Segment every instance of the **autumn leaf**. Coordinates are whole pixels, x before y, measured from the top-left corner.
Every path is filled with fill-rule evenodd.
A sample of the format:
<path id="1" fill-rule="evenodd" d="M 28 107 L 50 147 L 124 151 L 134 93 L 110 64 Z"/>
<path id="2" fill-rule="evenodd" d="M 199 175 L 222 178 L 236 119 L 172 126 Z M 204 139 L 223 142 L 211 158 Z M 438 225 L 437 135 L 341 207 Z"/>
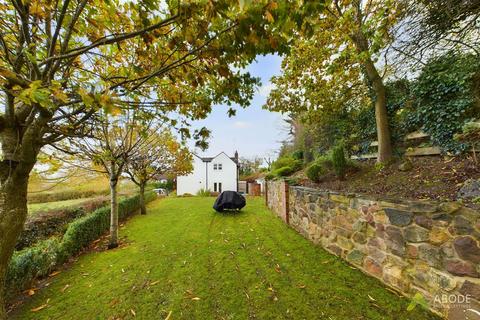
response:
<path id="1" fill-rule="evenodd" d="M 272 14 L 271 15 L 270 11 L 266 10 L 265 12 L 265 16 L 266 20 L 270 23 L 273 23 L 274 22 L 274 18 Z"/>
<path id="2" fill-rule="evenodd" d="M 196 301 L 197 301 L 202 299 L 198 297 L 194 297 L 190 299 Z"/>
<path id="3" fill-rule="evenodd" d="M 278 8 L 278 3 L 275 1 L 270 1 L 267 6 L 267 9 L 272 10 L 274 10 Z"/>
<path id="4" fill-rule="evenodd" d="M 31 309 L 32 312 L 37 312 L 47 307 L 47 304 L 43 304 L 38 307 Z"/>
<path id="5" fill-rule="evenodd" d="M 61 273 L 61 271 L 57 271 L 53 272 L 50 274 L 49 273 L 49 277 L 53 277 Z"/>
<path id="6" fill-rule="evenodd" d="M 133 317 L 136 317 L 136 312 L 132 309 L 130 309 L 130 313 L 131 313 Z"/>
<path id="7" fill-rule="evenodd" d="M 38 307 L 31 309 L 32 312 L 37 312 L 47 307 L 50 300 L 51 299 L 47 299 L 46 303 L 41 305 Z"/>

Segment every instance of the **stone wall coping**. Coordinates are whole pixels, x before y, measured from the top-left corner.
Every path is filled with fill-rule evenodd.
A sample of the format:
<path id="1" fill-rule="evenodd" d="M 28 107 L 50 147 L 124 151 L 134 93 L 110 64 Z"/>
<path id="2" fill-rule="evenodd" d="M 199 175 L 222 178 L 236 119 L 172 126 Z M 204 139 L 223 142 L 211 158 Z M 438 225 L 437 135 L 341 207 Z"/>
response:
<path id="1" fill-rule="evenodd" d="M 366 201 L 376 202 L 379 207 L 384 208 L 394 208 L 411 212 L 417 214 L 444 212 L 453 213 L 461 209 L 470 211 L 471 214 L 476 214 L 480 216 L 480 212 L 463 206 L 460 202 L 455 201 L 447 202 L 440 202 L 428 200 L 409 200 L 386 196 L 378 196 L 356 193 L 345 193 L 324 189 L 290 185 L 289 187 L 294 191 L 300 191 L 304 193 L 312 194 L 338 202 L 335 198 L 330 196 L 338 196 Z"/>

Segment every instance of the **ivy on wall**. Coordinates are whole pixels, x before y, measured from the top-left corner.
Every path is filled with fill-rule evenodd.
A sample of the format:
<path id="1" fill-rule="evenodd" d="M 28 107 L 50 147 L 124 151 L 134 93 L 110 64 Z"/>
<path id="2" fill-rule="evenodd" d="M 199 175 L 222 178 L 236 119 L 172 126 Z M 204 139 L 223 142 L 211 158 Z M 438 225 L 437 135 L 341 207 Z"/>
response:
<path id="1" fill-rule="evenodd" d="M 431 60 L 422 70 L 413 87 L 414 106 L 415 110 L 408 116 L 407 120 L 421 127 L 423 131 L 429 134 L 433 143 L 439 146 L 445 151 L 459 153 L 465 150 L 466 145 L 453 139 L 454 134 L 460 132 L 463 125 L 479 115 L 479 102 L 476 96 L 479 88 L 478 83 L 480 72 L 480 61 L 476 55 L 455 55 L 450 53 Z"/>

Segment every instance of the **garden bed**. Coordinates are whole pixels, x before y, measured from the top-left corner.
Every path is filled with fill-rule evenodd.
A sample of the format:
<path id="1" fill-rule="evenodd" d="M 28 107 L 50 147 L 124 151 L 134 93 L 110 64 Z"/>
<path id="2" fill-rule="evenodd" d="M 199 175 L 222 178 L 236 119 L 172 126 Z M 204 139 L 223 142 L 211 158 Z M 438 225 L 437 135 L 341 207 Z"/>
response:
<path id="1" fill-rule="evenodd" d="M 458 201 L 457 192 L 465 181 L 472 178 L 476 179 L 480 178 L 480 169 L 471 159 L 456 157 L 436 157 L 426 157 L 412 158 L 413 169 L 406 171 L 400 171 L 398 167 L 401 162 L 398 161 L 382 168 L 375 166 L 375 160 L 359 162 L 358 170 L 348 172 L 345 180 L 339 180 L 333 175 L 328 175 L 319 183 L 313 183 L 304 176 L 303 172 L 299 172 L 295 176 L 300 184 L 305 186 L 348 193 L 356 193 L 373 195 L 401 197 L 407 199 L 449 201 Z M 480 204 L 468 200 L 464 200 L 465 205 L 475 208 L 480 208 Z"/>

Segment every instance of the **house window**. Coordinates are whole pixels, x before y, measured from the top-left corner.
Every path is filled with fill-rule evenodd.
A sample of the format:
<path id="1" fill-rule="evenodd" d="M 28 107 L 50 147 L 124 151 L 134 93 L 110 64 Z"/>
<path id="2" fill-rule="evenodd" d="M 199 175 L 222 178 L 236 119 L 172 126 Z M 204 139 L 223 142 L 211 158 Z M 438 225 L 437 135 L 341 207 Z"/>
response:
<path id="1" fill-rule="evenodd" d="M 222 183 L 216 183 L 215 181 L 214 186 L 214 192 L 218 192 L 221 193 L 222 191 Z"/>
<path id="2" fill-rule="evenodd" d="M 218 170 L 222 170 L 222 164 L 220 164 L 222 163 L 218 164 Z"/>
<path id="3" fill-rule="evenodd" d="M 222 191 L 222 183 L 218 183 L 218 192 L 221 193 Z"/>
<path id="4" fill-rule="evenodd" d="M 213 167 L 214 170 L 217 170 L 217 164 L 214 164 Z"/>
<path id="5" fill-rule="evenodd" d="M 215 181 L 214 186 L 214 192 L 217 192 L 217 184 Z"/>
<path id="6" fill-rule="evenodd" d="M 213 169 L 216 170 L 222 170 L 222 164 L 221 163 L 219 164 L 213 164 Z"/>

